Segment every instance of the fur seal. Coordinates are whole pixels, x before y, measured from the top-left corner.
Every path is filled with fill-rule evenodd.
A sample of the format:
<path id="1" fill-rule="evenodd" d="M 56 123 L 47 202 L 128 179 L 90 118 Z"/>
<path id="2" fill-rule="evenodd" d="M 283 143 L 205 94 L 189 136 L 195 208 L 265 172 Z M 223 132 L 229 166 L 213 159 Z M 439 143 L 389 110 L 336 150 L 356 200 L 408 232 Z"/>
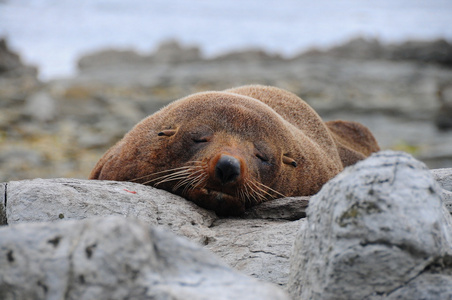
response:
<path id="1" fill-rule="evenodd" d="M 220 215 L 240 215 L 249 207 L 267 200 L 288 196 L 311 195 L 317 193 L 323 185 L 347 166 L 361 160 L 380 149 L 370 130 L 358 123 L 343 121 L 324 122 L 308 104 L 294 94 L 276 87 L 252 85 L 217 92 L 213 91 L 197 93 L 175 101 L 139 123 L 116 144 L 105 153 L 91 172 L 90 179 L 129 181 L 155 186 L 180 195 L 207 209 L 213 210 Z"/>

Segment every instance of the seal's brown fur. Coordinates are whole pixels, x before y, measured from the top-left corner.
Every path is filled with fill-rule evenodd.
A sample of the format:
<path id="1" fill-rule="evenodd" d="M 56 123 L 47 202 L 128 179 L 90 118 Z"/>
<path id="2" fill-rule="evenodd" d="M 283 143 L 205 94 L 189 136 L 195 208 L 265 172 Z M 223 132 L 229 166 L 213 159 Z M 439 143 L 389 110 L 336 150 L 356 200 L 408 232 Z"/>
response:
<path id="1" fill-rule="evenodd" d="M 294 94 L 274 87 L 258 86 L 245 86 L 220 92 L 207 92 L 194 94 L 176 101 L 140 122 L 115 145 L 104 154 L 91 173 L 90 178 L 95 179 L 133 181 L 157 186 L 183 196 L 203 207 L 214 210 L 220 215 L 237 215 L 243 213 L 245 208 L 266 200 L 284 196 L 311 195 L 317 192 L 321 186 L 338 173 L 346 166 L 366 157 L 372 152 L 380 150 L 369 129 L 357 123 L 342 121 L 323 122 L 316 112 L 306 103 Z"/>

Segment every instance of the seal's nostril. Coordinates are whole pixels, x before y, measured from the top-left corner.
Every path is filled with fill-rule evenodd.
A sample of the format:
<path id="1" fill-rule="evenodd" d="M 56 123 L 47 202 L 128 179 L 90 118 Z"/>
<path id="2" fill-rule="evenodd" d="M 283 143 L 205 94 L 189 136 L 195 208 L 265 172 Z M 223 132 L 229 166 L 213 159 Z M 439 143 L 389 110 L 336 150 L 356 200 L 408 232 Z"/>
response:
<path id="1" fill-rule="evenodd" d="M 237 158 L 227 155 L 222 155 L 216 164 L 215 169 L 215 174 L 216 178 L 220 180 L 222 184 L 230 183 L 236 181 L 240 175 L 240 166 L 241 168 L 240 162 Z"/>

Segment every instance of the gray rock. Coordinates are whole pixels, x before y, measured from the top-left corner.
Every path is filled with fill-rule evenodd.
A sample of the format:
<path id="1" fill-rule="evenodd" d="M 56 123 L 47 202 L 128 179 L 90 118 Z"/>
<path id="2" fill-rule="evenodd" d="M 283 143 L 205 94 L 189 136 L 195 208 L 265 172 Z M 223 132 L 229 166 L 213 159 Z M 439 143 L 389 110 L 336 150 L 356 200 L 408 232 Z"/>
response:
<path id="1" fill-rule="evenodd" d="M 435 169 L 431 170 L 433 177 L 440 185 L 443 189 L 443 196 L 442 194 L 443 201 L 448 211 L 452 213 L 452 168 L 444 168 L 440 169 Z"/>
<path id="2" fill-rule="evenodd" d="M 245 220 L 239 219 L 220 219 L 212 212 L 206 210 L 180 197 L 159 189 L 128 182 L 96 181 L 69 179 L 36 179 L 27 181 L 13 181 L 3 185 L 7 188 L 7 220 L 9 224 L 41 221 L 53 221 L 115 215 L 136 218 L 147 223 L 162 226 L 199 243 L 220 256 L 230 265 L 248 275 L 282 285 L 286 284 L 289 270 L 289 255 L 298 226 L 296 222 L 289 222 L 288 219 L 295 220 L 297 216 L 304 216 L 309 197 L 298 197 L 279 199 L 261 204 L 250 211 Z"/>
<path id="3" fill-rule="evenodd" d="M 375 39 L 369 39 L 358 37 L 351 40 L 342 45 L 337 46 L 325 51 L 316 50 L 312 50 L 300 55 L 303 56 L 329 56 L 339 58 L 378 60 L 384 59 L 398 61 L 415 61 L 425 63 L 436 63 L 440 65 L 448 66 L 452 66 L 452 44 L 443 39 L 431 41 L 408 41 L 400 44 L 384 45 Z"/>
<path id="4" fill-rule="evenodd" d="M 244 49 L 240 51 L 228 52 L 230 53 L 221 54 L 211 60 L 220 61 L 242 62 L 246 63 L 251 61 L 254 62 L 268 63 L 270 61 L 281 61 L 284 59 L 278 54 L 271 54 L 267 52 L 260 49 Z"/>
<path id="5" fill-rule="evenodd" d="M 119 216 L 132 217 L 153 225 L 161 225 L 181 234 L 201 242 L 212 235 L 209 229 L 216 217 L 214 213 L 200 208 L 193 203 L 175 195 L 162 190 L 143 185 L 126 182 L 78 180 L 74 179 L 36 179 L 27 181 L 12 181 L 7 184 L 7 201 L 6 212 L 8 224 L 42 221 L 54 221 L 62 219 L 83 219 L 98 216 L 109 216 L 114 215 Z"/>
<path id="6" fill-rule="evenodd" d="M 452 294 L 452 231 L 452 221 L 442 202 L 442 190 L 425 165 L 406 153 L 386 151 L 374 155 L 368 159 L 348 168 L 324 186 L 320 192 L 312 198 L 307 213 L 307 222 L 303 223 L 295 242 L 291 262 L 291 268 L 288 289 L 295 299 L 449 299 Z"/>
<path id="7" fill-rule="evenodd" d="M 301 196 L 297 197 L 289 197 L 278 199 L 274 201 L 269 201 L 262 205 L 255 206 L 248 209 L 245 213 L 244 218 L 261 219 L 291 220 L 290 221 L 298 220 L 306 216 L 305 212 L 309 202 L 310 196 Z"/>
<path id="8" fill-rule="evenodd" d="M 366 59 L 381 59 L 385 53 L 385 49 L 381 43 L 376 39 L 367 39 L 360 37 L 353 39 L 342 45 L 333 48 L 322 54 L 324 55 L 326 54 L 330 56 L 341 58 Z M 306 55 L 321 54 L 319 51 L 315 52 L 311 51 L 311 53 L 306 53 Z"/>
<path id="9" fill-rule="evenodd" d="M 240 274 L 229 268 L 213 255 L 200 247 L 159 228 L 151 228 L 145 224 L 119 217 L 110 217 L 76 221 L 67 221 L 56 224 L 46 223 L 22 224 L 0 228 L 0 267 L 2 271 L 0 278 L 0 299 L 9 299 L 214 299 L 288 299 L 284 292 L 269 284 L 263 283 Z"/>
<path id="10" fill-rule="evenodd" d="M 440 107 L 436 113 L 435 120 L 435 124 L 439 130 L 445 131 L 452 129 L 452 82 L 448 82 L 443 84 L 438 87 L 438 99 L 440 103 Z"/>
<path id="11" fill-rule="evenodd" d="M 150 57 L 151 60 L 157 63 L 170 64 L 175 64 L 191 62 L 201 60 L 201 55 L 200 50 L 197 46 L 189 47 L 185 47 L 181 45 L 178 41 L 174 40 L 168 40 L 160 44 L 155 52 Z"/>
<path id="12" fill-rule="evenodd" d="M 304 217 L 309 197 L 295 197 L 279 199 L 267 202 L 249 209 L 242 219 L 220 219 L 213 213 L 197 206 L 182 198 L 162 190 L 129 182 L 95 181 L 72 179 L 37 179 L 3 183 L 0 187 L 0 201 L 7 204 L 7 215 L 5 215 L 4 224 L 7 216 L 9 224 L 29 222 L 57 221 L 72 219 L 83 219 L 98 216 L 108 217 L 112 215 L 136 218 L 149 224 L 158 225 L 169 229 L 179 235 L 187 237 L 215 253 L 231 266 L 248 275 L 284 286 L 288 282 L 290 252 L 298 229 L 305 220 L 293 221 Z M 447 178 L 448 170 L 432 170 L 438 180 L 444 182 L 443 178 Z"/>
<path id="13" fill-rule="evenodd" d="M 120 69 L 131 67 L 137 68 L 143 71 L 154 68 L 156 64 L 176 64 L 187 63 L 201 60 L 201 52 L 199 48 L 195 46 L 189 47 L 182 46 L 178 41 L 173 40 L 169 40 L 161 43 L 157 48 L 154 53 L 146 54 L 140 54 L 133 50 L 118 50 L 112 49 L 102 50 L 97 52 L 84 55 L 79 59 L 78 64 L 79 71 L 84 72 L 96 72 L 101 69 L 115 72 L 124 71 Z"/>
<path id="14" fill-rule="evenodd" d="M 221 257 L 228 265 L 248 275 L 270 282 L 283 286 L 287 284 L 289 273 L 289 262 L 292 246 L 297 232 L 300 226 L 306 219 L 302 219 L 294 222 L 261 220 L 257 219 L 251 220 L 239 220 L 221 219 L 215 223 L 211 229 L 216 233 L 212 241 L 208 240 L 205 247 Z"/>
<path id="15" fill-rule="evenodd" d="M 434 41 L 408 41 L 402 44 L 398 45 L 393 45 L 388 52 L 387 55 L 389 59 L 398 60 L 413 60 L 425 63 L 437 63 L 441 65 L 448 66 L 452 66 L 452 45 L 447 41 L 443 39 L 439 39 Z"/>
<path id="16" fill-rule="evenodd" d="M 133 50 L 124 50 L 106 49 L 98 52 L 85 54 L 80 58 L 78 62 L 78 66 L 79 70 L 85 71 L 94 70 L 100 68 L 104 68 L 108 69 L 112 67 L 117 68 L 126 65 L 138 65 L 142 64 L 146 62 L 146 58 Z"/>
<path id="17" fill-rule="evenodd" d="M 12 70 L 22 67 L 22 63 L 20 58 L 17 54 L 12 52 L 9 48 L 5 39 L 1 37 L 0 42 L 0 73 L 6 72 Z"/>
<path id="18" fill-rule="evenodd" d="M 442 168 L 440 169 L 435 169 L 431 170 L 434 179 L 439 183 L 442 188 L 448 191 L 452 191 L 452 168 Z"/>
<path id="19" fill-rule="evenodd" d="M 5 38 L 0 38 L 0 77 L 9 76 L 15 77 L 20 76 L 26 75 L 37 76 L 37 69 L 33 67 L 25 66 L 22 62 L 20 56 L 12 51 L 9 47 L 7 42 Z"/>

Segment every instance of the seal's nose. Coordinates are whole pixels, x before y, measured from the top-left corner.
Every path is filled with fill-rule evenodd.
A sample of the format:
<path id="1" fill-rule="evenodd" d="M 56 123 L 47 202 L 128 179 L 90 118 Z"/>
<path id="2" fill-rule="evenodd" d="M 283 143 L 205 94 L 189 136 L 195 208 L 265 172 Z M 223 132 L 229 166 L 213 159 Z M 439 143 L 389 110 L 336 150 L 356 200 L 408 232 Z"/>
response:
<path id="1" fill-rule="evenodd" d="M 221 155 L 220 159 L 217 162 L 215 166 L 215 177 L 223 184 L 231 183 L 237 181 L 240 175 L 240 167 L 241 169 L 240 161 L 236 158 L 232 156 L 226 155 Z"/>

